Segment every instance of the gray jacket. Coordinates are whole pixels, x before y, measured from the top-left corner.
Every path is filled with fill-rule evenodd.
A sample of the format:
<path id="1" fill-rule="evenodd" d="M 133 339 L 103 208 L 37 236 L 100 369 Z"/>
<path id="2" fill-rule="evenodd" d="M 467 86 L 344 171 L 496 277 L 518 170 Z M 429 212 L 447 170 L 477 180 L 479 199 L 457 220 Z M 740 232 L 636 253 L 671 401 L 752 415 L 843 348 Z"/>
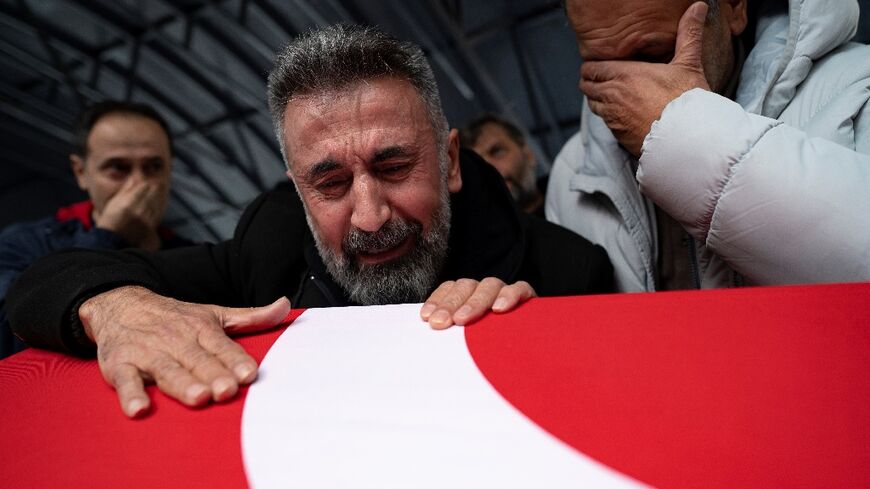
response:
<path id="1" fill-rule="evenodd" d="M 605 247 L 615 268 L 617 287 L 623 291 L 655 290 L 657 240 L 653 202 L 679 221 L 695 239 L 694 256 L 700 287 L 709 288 L 748 284 L 776 284 L 870 280 L 870 74 L 870 46 L 849 43 L 857 28 L 858 2 L 851 0 L 770 0 L 762 6 L 757 27 L 756 43 L 743 66 L 735 102 L 706 90 L 690 90 L 669 104 L 646 138 L 639 163 L 620 147 L 602 120 L 583 105 L 580 132 L 569 140 L 554 162 L 546 203 L 546 217 Z"/>

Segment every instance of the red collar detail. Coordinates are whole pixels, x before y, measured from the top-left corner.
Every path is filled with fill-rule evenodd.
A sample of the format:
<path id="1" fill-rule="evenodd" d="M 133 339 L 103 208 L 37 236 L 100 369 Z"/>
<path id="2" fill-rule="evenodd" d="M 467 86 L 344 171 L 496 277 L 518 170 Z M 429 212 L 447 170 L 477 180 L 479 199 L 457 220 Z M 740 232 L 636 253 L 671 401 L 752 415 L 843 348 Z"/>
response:
<path id="1" fill-rule="evenodd" d="M 89 200 L 77 203 L 58 209 L 56 215 L 56 219 L 61 222 L 76 220 L 82 224 L 85 230 L 89 230 L 93 227 L 92 212 L 94 207 L 92 202 Z"/>

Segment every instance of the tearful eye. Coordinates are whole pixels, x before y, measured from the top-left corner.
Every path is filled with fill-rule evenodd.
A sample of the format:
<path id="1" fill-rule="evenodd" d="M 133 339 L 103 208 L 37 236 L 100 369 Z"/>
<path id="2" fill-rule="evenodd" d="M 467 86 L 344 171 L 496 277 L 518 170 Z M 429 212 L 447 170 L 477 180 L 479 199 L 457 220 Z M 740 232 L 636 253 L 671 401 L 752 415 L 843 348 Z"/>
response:
<path id="1" fill-rule="evenodd" d="M 317 186 L 320 188 L 333 188 L 337 187 L 341 185 L 346 181 L 343 180 L 331 180 L 323 182 Z"/>
<path id="2" fill-rule="evenodd" d="M 410 169 L 412 165 L 406 164 L 395 164 L 391 165 L 386 165 L 378 168 L 378 173 L 383 176 L 396 178 L 405 175 Z"/>
<path id="3" fill-rule="evenodd" d="M 344 194 L 350 180 L 343 178 L 335 178 L 333 179 L 328 179 L 317 183 L 314 187 L 318 193 L 327 198 L 337 198 Z"/>

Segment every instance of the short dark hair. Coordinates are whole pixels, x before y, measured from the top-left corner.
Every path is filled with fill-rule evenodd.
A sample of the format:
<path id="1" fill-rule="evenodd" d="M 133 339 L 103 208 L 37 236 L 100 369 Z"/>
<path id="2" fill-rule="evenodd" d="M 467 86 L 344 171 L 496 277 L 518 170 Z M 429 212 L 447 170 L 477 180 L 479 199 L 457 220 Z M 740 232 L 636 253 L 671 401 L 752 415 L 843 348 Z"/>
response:
<path id="1" fill-rule="evenodd" d="M 88 151 L 87 142 L 90 132 L 99 120 L 108 115 L 118 113 L 129 114 L 143 117 L 153 120 L 159 124 L 166 134 L 169 142 L 170 152 L 172 148 L 172 137 L 167 123 L 154 108 L 146 104 L 113 100 L 107 100 L 90 105 L 79 115 L 73 129 L 73 153 L 82 158 L 87 157 Z"/>
<path id="2" fill-rule="evenodd" d="M 471 147 L 475 145 L 484 127 L 489 124 L 494 124 L 503 128 L 508 135 L 515 143 L 521 147 L 526 145 L 526 139 L 521 129 L 515 124 L 503 117 L 495 114 L 488 113 L 476 118 L 460 130 L 460 142 L 463 147 Z"/>
<path id="3" fill-rule="evenodd" d="M 288 102 L 296 96 L 327 94 L 340 91 L 359 82 L 385 77 L 393 77 L 406 80 L 414 87 L 423 102 L 439 148 L 445 147 L 449 130 L 441 105 L 434 74 L 420 47 L 413 43 L 399 40 L 375 28 L 349 24 L 337 24 L 311 31 L 291 41 L 278 55 L 268 79 L 268 101 L 275 131 L 282 153 L 289 168 L 289 157 L 283 141 L 284 115 Z"/>

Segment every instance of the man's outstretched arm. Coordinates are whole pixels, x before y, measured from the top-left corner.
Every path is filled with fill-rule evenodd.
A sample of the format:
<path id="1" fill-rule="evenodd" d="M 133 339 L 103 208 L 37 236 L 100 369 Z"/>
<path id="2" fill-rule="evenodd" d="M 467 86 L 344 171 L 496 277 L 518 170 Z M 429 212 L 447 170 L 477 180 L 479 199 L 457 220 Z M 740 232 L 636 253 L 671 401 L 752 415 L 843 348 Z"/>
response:
<path id="1" fill-rule="evenodd" d="M 256 376 L 256 363 L 228 337 L 227 333 L 259 330 L 279 324 L 290 310 L 289 301 L 283 299 L 263 308 L 235 309 L 191 303 L 196 302 L 217 302 L 236 305 L 240 301 L 229 277 L 226 244 L 191 247 L 161 253 L 70 251 L 54 254 L 39 261 L 14 284 L 8 295 L 8 310 L 13 330 L 30 345 L 86 356 L 97 354 L 104 378 L 117 389 L 125 413 L 133 417 L 146 412 L 150 403 L 142 388 L 144 383 L 153 380 L 167 394 L 188 405 L 198 405 L 212 400 L 219 401 L 233 397 L 240 383 L 250 382 Z M 183 299 L 177 300 L 159 295 L 153 291 Z"/>

